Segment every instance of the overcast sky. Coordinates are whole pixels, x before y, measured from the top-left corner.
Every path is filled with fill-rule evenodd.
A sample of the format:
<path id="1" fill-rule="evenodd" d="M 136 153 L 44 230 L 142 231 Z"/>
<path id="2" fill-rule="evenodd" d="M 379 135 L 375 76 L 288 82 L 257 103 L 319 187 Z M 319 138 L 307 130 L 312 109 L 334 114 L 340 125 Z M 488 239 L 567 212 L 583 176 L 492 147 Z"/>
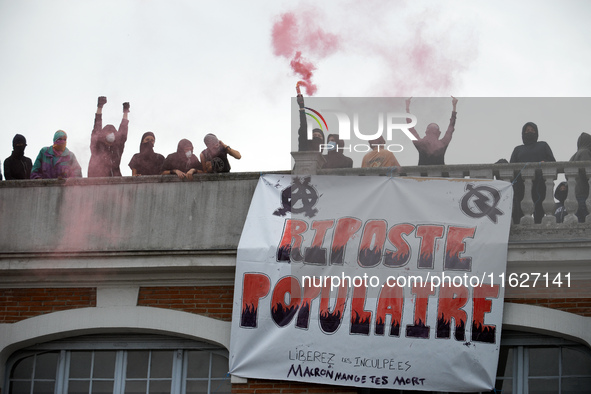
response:
<path id="1" fill-rule="evenodd" d="M 591 33 L 588 21 L 591 5 L 588 1 L 363 1 L 317 2 L 295 1 L 160 1 L 140 0 L 112 1 L 0 0 L 0 160 L 10 156 L 14 133 L 24 134 L 28 141 L 26 155 L 34 160 L 41 147 L 51 145 L 54 132 L 61 128 L 69 134 L 68 147 L 76 154 L 86 176 L 90 153 L 89 144 L 98 95 L 109 98 L 103 112 L 104 124 L 120 125 L 122 102 L 131 102 L 129 135 L 121 165 L 122 174 L 130 176 L 129 161 L 139 150 L 140 137 L 146 130 L 156 133 L 156 151 L 165 155 L 174 152 L 180 138 L 191 139 L 197 154 L 204 148 L 203 136 L 211 132 L 242 153 L 242 161 L 231 161 L 233 171 L 290 170 L 292 98 L 298 78 L 290 69 L 288 57 L 275 55 L 272 38 L 273 25 L 286 13 L 292 13 L 300 25 L 302 55 L 316 66 L 312 80 L 318 87 L 316 97 L 459 96 L 457 130 L 446 158 L 448 164 L 490 162 L 509 157 L 515 145 L 521 144 L 521 127 L 525 121 L 535 121 L 540 127 L 540 139 L 549 142 L 558 161 L 568 160 L 576 150 L 576 139 L 582 131 L 591 132 L 585 125 L 589 110 L 565 112 L 546 108 L 521 115 L 519 108 L 482 110 L 480 128 L 462 121 L 471 109 L 465 97 L 591 97 Z M 336 39 L 337 47 L 326 54 L 316 48 L 308 33 L 320 30 Z M 401 165 L 415 165 L 418 159 L 411 145 L 400 158 Z M 434 120 L 444 129 L 450 116 Z M 418 98 L 412 105 L 419 111 L 421 104 Z"/>

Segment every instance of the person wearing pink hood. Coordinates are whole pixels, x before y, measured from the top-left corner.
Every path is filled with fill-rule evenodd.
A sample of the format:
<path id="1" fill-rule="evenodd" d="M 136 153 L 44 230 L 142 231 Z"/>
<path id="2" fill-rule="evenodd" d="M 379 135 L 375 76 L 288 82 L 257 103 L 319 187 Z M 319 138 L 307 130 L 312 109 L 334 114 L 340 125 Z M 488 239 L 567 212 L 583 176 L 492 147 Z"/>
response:
<path id="1" fill-rule="evenodd" d="M 123 117 L 118 131 L 113 125 L 106 125 L 103 129 L 102 124 L 102 108 L 107 102 L 107 98 L 103 96 L 98 97 L 97 112 L 96 110 L 94 125 L 91 136 L 91 156 L 88 169 L 88 177 L 105 177 L 122 176 L 120 169 L 120 163 L 128 133 L 128 115 L 130 106 L 128 102 L 123 103 Z"/>
<path id="2" fill-rule="evenodd" d="M 207 148 L 201 152 L 200 157 L 201 162 L 206 173 L 219 173 L 230 172 L 231 167 L 227 157 L 228 154 L 236 159 L 241 159 L 241 154 L 236 150 L 225 144 L 221 141 L 213 134 L 209 133 L 204 138 L 204 142 Z"/>

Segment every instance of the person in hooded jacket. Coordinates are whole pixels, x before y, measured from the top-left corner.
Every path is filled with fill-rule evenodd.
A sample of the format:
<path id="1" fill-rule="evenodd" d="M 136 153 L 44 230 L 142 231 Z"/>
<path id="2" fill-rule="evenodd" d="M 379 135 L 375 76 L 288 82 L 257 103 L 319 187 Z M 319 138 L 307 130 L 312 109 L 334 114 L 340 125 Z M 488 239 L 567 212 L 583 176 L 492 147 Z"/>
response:
<path id="1" fill-rule="evenodd" d="M 96 110 L 94 125 L 91 136 L 91 156 L 88 169 L 88 177 L 106 177 L 121 176 L 120 163 L 128 133 L 128 115 L 130 106 L 128 102 L 123 103 L 123 117 L 118 131 L 114 126 L 109 124 L 102 128 L 102 108 L 107 102 L 107 98 L 103 96 L 98 97 L 97 112 Z"/>
<path id="2" fill-rule="evenodd" d="M 589 196 L 589 183 L 586 177 L 579 175 L 577 177 L 575 187 L 575 194 L 578 204 L 578 209 L 575 214 L 577 217 L 579 222 L 585 222 L 585 219 L 589 212 L 586 206 L 586 201 Z M 571 162 L 580 161 L 591 161 L 591 135 L 587 133 L 582 132 L 577 141 L 577 151 L 570 159 Z"/>
<path id="3" fill-rule="evenodd" d="M 408 129 L 416 139 L 413 143 L 419 154 L 419 158 L 418 165 L 445 165 L 444 159 L 445 153 L 452 138 L 455 129 L 455 125 L 457 114 L 456 108 L 458 99 L 452 96 L 452 111 L 449 126 L 443 138 L 439 139 L 441 132 L 438 125 L 434 123 L 429 124 L 425 132 L 425 137 L 421 138 L 414 127 Z M 410 106 L 412 97 L 406 100 L 406 112 L 410 114 Z M 407 118 L 407 123 L 411 123 L 411 119 Z"/>
<path id="4" fill-rule="evenodd" d="M 365 155 L 362 160 L 362 168 L 385 167 L 400 167 L 399 163 L 392 152 L 391 152 L 384 147 L 386 142 L 382 135 L 379 138 L 369 141 L 370 147 L 373 149 Z"/>
<path id="5" fill-rule="evenodd" d="M 352 168 L 353 164 L 353 160 L 350 158 L 344 155 L 342 151 L 344 147 L 344 141 L 340 139 L 337 134 L 329 134 L 327 140 L 328 152 L 325 158 L 325 163 L 323 166 L 324 169 L 345 168 Z"/>
<path id="6" fill-rule="evenodd" d="M 321 145 L 323 145 L 325 140 L 324 137 L 324 132 L 318 128 L 314 128 L 312 131 L 312 140 L 308 140 L 307 135 L 308 128 L 307 121 L 307 116 L 305 112 L 305 108 L 304 99 L 302 94 L 297 94 L 297 101 L 299 108 L 300 126 L 298 130 L 298 151 L 313 151 L 317 152 L 322 153 Z"/>
<path id="7" fill-rule="evenodd" d="M 27 145 L 25 137 L 20 134 L 16 134 L 13 139 L 13 152 L 4 162 L 4 174 L 6 180 L 30 179 L 32 164 L 32 160 L 29 158 L 24 156 L 24 152 Z"/>
<path id="8" fill-rule="evenodd" d="M 140 146 L 140 153 L 134 154 L 128 166 L 132 169 L 132 176 L 149 175 L 160 175 L 162 171 L 162 166 L 165 160 L 164 156 L 154 152 L 155 136 L 153 132 L 147 132 L 142 135 Z"/>
<path id="9" fill-rule="evenodd" d="M 565 206 L 565 201 L 568 195 L 568 186 L 567 182 L 561 182 L 557 187 L 554 194 L 554 198 L 559 201 L 555 205 L 555 211 L 554 215 L 557 223 L 563 223 L 564 219 L 568 213 Z"/>
<path id="10" fill-rule="evenodd" d="M 67 135 L 63 130 L 59 130 L 54 134 L 53 141 L 53 145 L 41 149 L 32 168 L 30 178 L 33 179 L 46 179 L 82 177 L 82 173 L 81 168 L 73 152 L 69 151 L 67 147 Z"/>
<path id="11" fill-rule="evenodd" d="M 204 138 L 204 142 L 207 148 L 200 153 L 200 159 L 205 173 L 225 173 L 230 172 L 231 167 L 227 156 L 229 155 L 236 159 L 241 159 L 241 155 L 239 151 L 231 148 L 218 139 L 214 134 L 209 133 Z"/>
<path id="12" fill-rule="evenodd" d="M 510 159 L 510 163 L 547 162 L 556 162 L 552 150 L 546 142 L 542 141 L 538 141 L 539 136 L 537 124 L 528 121 L 522 128 L 522 138 L 523 144 L 515 147 Z M 533 183 L 531 193 L 534 204 L 534 219 L 535 223 L 540 223 L 544 215 L 543 202 L 546 196 L 546 187 L 543 179 L 540 174 L 536 174 Z M 521 202 L 524 198 L 525 188 L 523 179 L 519 176 L 515 181 L 513 185 L 514 189 L 513 212 L 512 213 L 514 223 L 518 224 L 523 216 L 523 212 L 521 208 Z"/>
<path id="13" fill-rule="evenodd" d="M 187 139 L 183 139 L 179 141 L 177 148 L 177 152 L 168 155 L 165 160 L 162 167 L 162 175 L 170 174 L 172 175 L 176 175 L 181 179 L 187 178 L 192 181 L 194 173 L 202 173 L 203 169 L 202 165 L 198 158 L 193 153 L 193 144 Z"/>

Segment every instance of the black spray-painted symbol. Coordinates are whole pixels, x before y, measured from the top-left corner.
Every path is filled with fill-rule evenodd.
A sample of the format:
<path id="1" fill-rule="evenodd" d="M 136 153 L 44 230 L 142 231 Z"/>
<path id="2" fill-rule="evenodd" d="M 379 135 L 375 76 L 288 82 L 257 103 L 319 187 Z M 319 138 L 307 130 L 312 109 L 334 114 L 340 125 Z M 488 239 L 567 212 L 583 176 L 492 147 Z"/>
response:
<path id="1" fill-rule="evenodd" d="M 492 187 L 486 186 L 480 186 L 476 187 L 472 184 L 468 184 L 466 187 L 467 192 L 463 197 L 461 201 L 461 210 L 470 217 L 475 218 L 480 218 L 486 216 L 494 223 L 497 223 L 497 216 L 504 214 L 497 206 L 500 200 L 500 194 L 498 190 Z"/>
<path id="2" fill-rule="evenodd" d="M 293 214 L 299 214 L 304 213 L 304 215 L 310 218 L 316 215 L 318 210 L 314 208 L 318 200 L 318 194 L 315 188 L 308 183 L 312 180 L 309 176 L 302 179 L 296 177 L 292 180 L 292 185 L 282 191 L 281 199 L 282 207 L 273 212 L 273 215 L 280 216 L 285 216 L 286 212 L 291 212 Z"/>

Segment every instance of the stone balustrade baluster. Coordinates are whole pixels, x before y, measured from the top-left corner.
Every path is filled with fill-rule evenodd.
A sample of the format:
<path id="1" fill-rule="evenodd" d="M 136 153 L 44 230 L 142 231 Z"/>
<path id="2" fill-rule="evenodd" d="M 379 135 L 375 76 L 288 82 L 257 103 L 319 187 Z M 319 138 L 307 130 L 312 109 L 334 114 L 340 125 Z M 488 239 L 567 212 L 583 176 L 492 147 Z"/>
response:
<path id="1" fill-rule="evenodd" d="M 591 190 L 591 165 L 588 165 L 584 167 L 584 175 L 583 177 L 587 183 L 589 187 L 588 191 L 589 190 Z M 589 195 L 586 200 L 585 203 L 587 210 L 587 212 L 591 212 L 591 195 Z M 591 216 L 590 215 L 586 216 L 585 220 L 586 224 L 590 219 L 591 221 Z"/>
<path id="2" fill-rule="evenodd" d="M 533 211 L 534 213 L 534 202 L 531 194 L 533 182 L 535 175 L 535 168 L 531 167 L 527 167 L 521 170 L 521 176 L 524 181 L 524 197 L 521 203 L 521 207 L 524 215 L 521 219 L 519 224 L 526 225 L 534 225 Z"/>
<path id="3" fill-rule="evenodd" d="M 440 167 L 436 166 L 438 167 L 433 168 L 429 168 L 427 171 L 427 176 L 431 178 L 438 178 L 443 177 L 442 171 Z"/>
<path id="4" fill-rule="evenodd" d="M 544 211 L 544 216 L 542 219 L 542 224 L 547 225 L 556 224 L 555 210 L 554 193 L 554 181 L 556 178 L 556 174 L 557 168 L 555 165 L 549 166 L 544 165 L 542 169 L 542 174 L 546 190 L 545 198 L 542 204 Z"/>
<path id="5" fill-rule="evenodd" d="M 578 206 L 575 193 L 576 179 L 579 173 L 579 167 L 565 167 L 564 172 L 566 177 L 566 181 L 568 186 L 568 194 L 567 198 L 565 202 L 565 207 L 567 211 L 567 215 L 564 219 L 564 224 L 573 224 L 579 222 L 575 214 L 577 210 Z"/>
<path id="6" fill-rule="evenodd" d="M 492 168 L 489 168 L 485 169 L 478 169 L 470 170 L 470 178 L 477 179 L 493 179 L 493 172 Z"/>
<path id="7" fill-rule="evenodd" d="M 451 178 L 456 178 L 460 179 L 464 178 L 464 170 L 462 169 L 454 169 L 448 171 L 450 179 Z"/>
<path id="8" fill-rule="evenodd" d="M 516 186 L 518 190 L 523 184 L 524 192 L 524 197 L 520 204 L 523 214 L 519 224 L 528 226 L 535 224 L 533 214 L 535 207 L 535 202 L 539 197 L 536 191 L 532 194 L 532 188 L 537 172 L 539 179 L 543 179 L 546 197 L 541 203 L 544 210 L 542 225 L 547 226 L 563 226 L 578 223 L 576 214 L 579 207 L 575 194 L 577 179 L 589 183 L 591 174 L 591 163 L 587 162 L 577 163 L 568 162 L 548 163 L 471 164 L 460 165 L 416 166 L 404 166 L 394 173 L 391 168 L 381 168 L 364 169 L 360 168 L 329 170 L 321 169 L 325 159 L 318 152 L 291 152 L 296 162 L 292 173 L 299 175 L 315 175 L 320 173 L 326 175 L 367 176 L 388 176 L 429 177 L 434 178 L 447 177 L 461 179 L 465 178 L 484 179 L 497 179 L 514 183 L 519 173 L 522 184 Z M 564 223 L 558 224 L 555 219 L 554 184 L 559 174 L 565 174 L 569 190 L 565 205 L 567 212 Z M 591 212 L 591 198 L 587 198 L 586 202 L 587 210 Z M 591 216 L 587 216 L 587 223 L 591 223 Z M 513 209 L 519 209 L 518 202 Z"/>
<path id="9" fill-rule="evenodd" d="M 321 169 L 325 162 L 325 160 L 321 153 L 313 151 L 303 151 L 299 152 L 290 152 L 295 161 L 295 165 L 292 173 L 299 175 L 316 175 L 319 169 Z"/>

